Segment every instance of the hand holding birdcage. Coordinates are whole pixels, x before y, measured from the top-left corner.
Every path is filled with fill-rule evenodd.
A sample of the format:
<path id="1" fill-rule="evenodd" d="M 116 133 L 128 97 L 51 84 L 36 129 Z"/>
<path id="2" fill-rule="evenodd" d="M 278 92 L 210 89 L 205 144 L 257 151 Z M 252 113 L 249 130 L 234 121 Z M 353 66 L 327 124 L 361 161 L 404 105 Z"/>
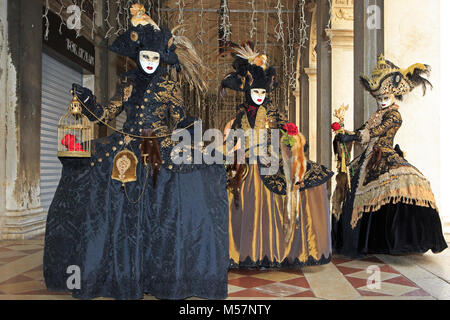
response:
<path id="1" fill-rule="evenodd" d="M 83 107 L 81 112 L 91 121 L 96 122 L 102 116 L 103 112 L 103 107 L 96 102 L 96 98 L 90 89 L 87 88 L 73 82 L 72 87 L 72 94 L 76 96 L 80 101 Z"/>
<path id="2" fill-rule="evenodd" d="M 93 128 L 92 124 L 86 116 L 82 112 L 83 107 L 78 97 L 75 93 L 75 90 L 72 90 L 73 98 L 68 108 L 68 112 L 60 118 L 58 126 L 58 157 L 77 157 L 86 158 L 91 157 L 91 141 L 93 137 Z"/>
<path id="3" fill-rule="evenodd" d="M 76 83 L 73 83 L 72 86 L 72 91 L 79 99 L 85 103 L 86 103 L 88 98 L 90 99 L 94 98 L 94 96 L 91 90 L 80 85 Z"/>

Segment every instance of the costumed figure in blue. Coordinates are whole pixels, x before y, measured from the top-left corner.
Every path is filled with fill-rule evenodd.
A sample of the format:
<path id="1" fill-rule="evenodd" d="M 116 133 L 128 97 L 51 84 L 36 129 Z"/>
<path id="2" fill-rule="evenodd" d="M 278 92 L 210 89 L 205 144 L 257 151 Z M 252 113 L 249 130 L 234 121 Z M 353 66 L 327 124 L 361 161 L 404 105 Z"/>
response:
<path id="1" fill-rule="evenodd" d="M 235 150 L 235 164 L 229 167 L 228 175 L 230 258 L 232 268 L 293 268 L 308 265 L 327 264 L 331 259 L 330 214 L 327 187 L 327 183 L 334 174 L 323 166 L 308 160 L 305 155 L 306 140 L 293 123 L 287 123 L 282 112 L 265 96 L 277 87 L 275 80 L 275 69 L 268 65 L 268 57 L 255 51 L 253 43 L 248 43 L 242 46 L 235 46 L 232 54 L 235 59 L 233 63 L 234 72 L 226 76 L 222 83 L 222 90 L 229 89 L 245 93 L 245 102 L 236 108 L 236 118 L 229 122 L 225 128 L 228 138 L 233 137 L 230 132 L 254 130 L 255 136 L 252 140 L 248 134 L 244 139 L 238 138 Z M 269 166 L 273 167 L 273 163 L 277 163 L 276 170 L 263 172 Z M 245 152 L 244 162 L 239 160 L 241 147 Z M 267 161 L 263 160 L 268 156 L 273 157 L 277 161 Z M 257 164 L 251 161 L 252 154 L 257 156 Z M 277 138 L 272 135 L 279 133 Z"/>
<path id="2" fill-rule="evenodd" d="M 223 164 L 212 165 L 187 163 L 179 164 L 174 160 L 173 148 L 180 143 L 172 140 L 171 136 L 175 129 L 192 128 L 193 120 L 187 118 L 183 108 L 183 99 L 179 83 L 169 80 L 166 74 L 170 67 L 183 72 L 184 79 L 202 87 L 206 83 L 199 79 L 202 64 L 186 37 L 173 35 L 167 28 L 159 28 L 145 12 L 144 6 L 136 4 L 131 10 L 133 16 L 131 28 L 120 35 L 110 48 L 114 52 L 133 59 L 139 67 L 124 74 L 119 90 L 107 106 L 100 106 L 90 90 L 74 84 L 74 91 L 84 106 L 83 113 L 92 121 L 107 123 L 125 111 L 127 118 L 122 130 L 104 138 L 92 140 L 92 158 L 59 158 L 63 164 L 62 176 L 48 214 L 44 258 L 44 276 L 48 290 L 69 291 L 67 284 L 69 266 L 79 266 L 81 273 L 80 284 L 71 290 L 74 297 L 85 299 L 108 297 L 119 299 L 141 299 L 145 293 L 163 299 L 181 299 L 193 296 L 214 299 L 227 298 L 228 246 L 228 204 L 226 188 L 226 173 Z"/>
<path id="3" fill-rule="evenodd" d="M 355 141 L 361 143 L 364 149 L 360 157 L 353 161 L 353 175 L 350 186 L 342 197 L 336 197 L 342 201 L 337 201 L 333 210 L 333 251 L 353 258 L 369 254 L 403 254 L 424 253 L 430 250 L 437 254 L 448 247 L 443 235 L 441 222 L 433 193 L 429 182 L 423 174 L 405 159 L 405 155 L 397 144 L 394 148 L 394 139 L 403 122 L 397 102 L 414 89 L 421 86 L 425 95 L 427 86 L 431 86 L 430 82 L 421 75 L 430 73 L 430 66 L 418 63 L 406 69 L 400 68 L 380 55 L 371 78 L 364 76 L 360 78 L 364 87 L 377 101 L 378 109 L 359 130 L 336 135 L 335 144 L 348 144 Z"/>

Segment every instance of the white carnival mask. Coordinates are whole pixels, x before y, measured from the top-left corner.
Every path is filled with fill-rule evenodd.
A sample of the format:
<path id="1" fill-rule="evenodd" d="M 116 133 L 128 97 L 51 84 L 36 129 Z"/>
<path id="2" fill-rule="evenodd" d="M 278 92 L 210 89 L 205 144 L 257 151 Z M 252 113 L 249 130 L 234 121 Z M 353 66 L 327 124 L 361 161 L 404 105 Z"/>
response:
<path id="1" fill-rule="evenodd" d="M 256 89 L 251 89 L 251 97 L 253 101 L 256 105 L 262 105 L 266 98 L 266 95 L 267 93 L 265 89 L 258 88 Z"/>
<path id="2" fill-rule="evenodd" d="M 158 67 L 160 63 L 160 55 L 158 52 L 150 51 L 140 51 L 139 56 L 139 61 L 142 68 L 147 74 L 153 74 L 156 70 Z"/>
<path id="3" fill-rule="evenodd" d="M 389 95 L 385 94 L 387 95 L 381 95 L 376 97 L 377 104 L 379 109 L 383 109 L 391 106 L 395 103 L 395 99 L 394 95 Z"/>

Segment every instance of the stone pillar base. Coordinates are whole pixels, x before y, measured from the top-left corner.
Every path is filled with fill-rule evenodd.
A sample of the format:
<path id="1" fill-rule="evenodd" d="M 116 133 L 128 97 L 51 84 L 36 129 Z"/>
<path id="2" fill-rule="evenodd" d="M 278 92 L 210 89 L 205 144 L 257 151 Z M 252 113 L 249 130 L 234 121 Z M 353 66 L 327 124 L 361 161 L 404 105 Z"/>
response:
<path id="1" fill-rule="evenodd" d="M 0 236 L 0 240 L 24 240 L 36 237 L 45 233 L 47 213 L 41 208 L 21 211 L 7 211 L 1 219 Z"/>

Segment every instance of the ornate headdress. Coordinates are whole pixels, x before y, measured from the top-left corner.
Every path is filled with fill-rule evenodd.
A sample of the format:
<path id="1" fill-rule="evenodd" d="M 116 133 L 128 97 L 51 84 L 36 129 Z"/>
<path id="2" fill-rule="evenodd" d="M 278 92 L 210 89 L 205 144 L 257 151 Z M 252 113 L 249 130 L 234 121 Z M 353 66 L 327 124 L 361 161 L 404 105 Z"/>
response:
<path id="1" fill-rule="evenodd" d="M 160 54 L 161 61 L 169 65 L 175 66 L 177 70 L 182 72 L 187 82 L 196 87 L 201 91 L 206 91 L 207 87 L 206 82 L 204 79 L 208 70 L 204 65 L 202 61 L 197 54 L 192 44 L 186 37 L 174 35 L 178 27 L 174 28 L 171 32 L 168 28 L 160 27 L 146 14 L 144 5 L 140 4 L 134 4 L 130 10 L 132 15 L 130 28 L 119 36 L 110 47 L 110 50 L 120 55 L 133 59 L 137 64 L 139 59 L 139 52 L 145 50 L 157 52 Z"/>
<path id="2" fill-rule="evenodd" d="M 235 71 L 227 75 L 221 83 L 221 89 L 224 90 L 226 88 L 237 91 L 247 91 L 253 88 L 264 88 L 268 93 L 277 87 L 277 83 L 275 81 L 275 68 L 268 66 L 268 60 L 267 56 L 256 51 L 253 43 L 249 42 L 247 44 L 233 48 L 232 55 L 235 59 L 232 65 Z"/>
<path id="3" fill-rule="evenodd" d="M 413 65 L 406 69 L 401 69 L 391 62 L 385 59 L 382 53 L 378 58 L 377 65 L 373 71 L 371 78 L 364 76 L 360 77 L 362 83 L 367 91 L 369 91 L 373 97 L 386 94 L 393 94 L 398 97 L 401 97 L 419 86 L 423 86 L 423 93 L 425 96 L 426 88 L 427 83 L 432 88 L 431 83 L 426 79 L 422 77 L 423 73 L 429 76 L 431 70 L 430 66 L 418 63 Z"/>

